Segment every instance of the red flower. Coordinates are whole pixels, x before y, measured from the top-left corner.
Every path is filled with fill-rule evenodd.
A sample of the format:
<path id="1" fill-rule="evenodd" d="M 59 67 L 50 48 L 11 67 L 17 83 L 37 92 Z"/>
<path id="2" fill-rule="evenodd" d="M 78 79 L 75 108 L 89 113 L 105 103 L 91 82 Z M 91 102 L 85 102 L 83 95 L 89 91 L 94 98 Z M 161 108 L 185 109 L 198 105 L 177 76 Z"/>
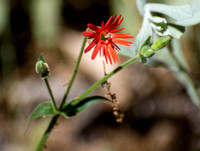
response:
<path id="1" fill-rule="evenodd" d="M 95 45 L 91 58 L 93 61 L 99 52 L 100 56 L 102 55 L 105 56 L 106 63 L 108 63 L 108 59 L 112 65 L 112 61 L 115 63 L 119 61 L 118 58 L 117 54 L 115 50 L 119 51 L 121 49 L 115 44 L 122 44 L 120 45 L 130 46 L 131 42 L 125 40 L 117 39 L 120 38 L 133 38 L 133 36 L 127 36 L 131 33 L 115 33 L 122 30 L 125 28 L 117 29 L 116 29 L 120 24 L 123 20 L 123 16 L 122 19 L 120 14 L 116 19 L 116 15 L 113 17 L 112 15 L 109 19 L 105 25 L 104 26 L 104 21 L 102 21 L 101 26 L 102 27 L 98 27 L 92 24 L 89 24 L 87 25 L 90 30 L 92 30 L 92 32 L 90 31 L 83 32 L 83 35 L 88 37 L 88 39 L 94 39 L 84 51 L 84 53 L 86 53 L 92 49 Z"/>

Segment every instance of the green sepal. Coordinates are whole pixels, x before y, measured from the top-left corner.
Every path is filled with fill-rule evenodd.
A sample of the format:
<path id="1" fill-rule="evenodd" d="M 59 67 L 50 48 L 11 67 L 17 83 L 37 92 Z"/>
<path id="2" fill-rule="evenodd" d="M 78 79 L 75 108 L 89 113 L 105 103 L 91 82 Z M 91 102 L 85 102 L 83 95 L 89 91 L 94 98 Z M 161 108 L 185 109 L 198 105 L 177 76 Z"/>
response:
<path id="1" fill-rule="evenodd" d="M 147 62 L 147 58 L 149 58 L 154 55 L 154 53 L 151 48 L 151 37 L 150 35 L 142 45 L 140 49 L 140 52 L 139 53 L 141 57 L 141 61 L 142 63 L 146 63 Z"/>
<path id="2" fill-rule="evenodd" d="M 66 103 L 64 104 L 62 109 L 60 110 L 61 114 L 66 118 L 70 118 L 69 117 L 77 115 L 91 106 L 96 103 L 100 101 L 108 101 L 112 102 L 109 99 L 101 96 L 94 96 L 90 97 L 87 97 L 80 100 L 76 99 L 68 102 L 64 102 Z"/>
<path id="3" fill-rule="evenodd" d="M 54 110 L 52 104 L 49 102 L 44 102 L 46 103 L 39 104 L 34 110 L 31 115 L 27 124 L 26 130 L 27 130 L 30 124 L 34 119 L 44 116 L 53 116 L 59 114 L 59 112 Z"/>
<path id="4" fill-rule="evenodd" d="M 151 36 L 149 36 L 141 46 L 140 49 L 141 50 L 144 46 L 149 45 L 150 47 L 151 43 Z"/>
<path id="5" fill-rule="evenodd" d="M 38 61 L 46 62 L 44 57 L 43 53 L 41 53 L 38 59 Z"/>
<path id="6" fill-rule="evenodd" d="M 46 79 L 50 77 L 50 73 L 46 74 L 45 74 L 41 76 L 42 79 Z"/>
<path id="7" fill-rule="evenodd" d="M 147 59 L 141 55 L 140 54 L 141 60 L 141 61 L 143 64 L 147 62 Z"/>

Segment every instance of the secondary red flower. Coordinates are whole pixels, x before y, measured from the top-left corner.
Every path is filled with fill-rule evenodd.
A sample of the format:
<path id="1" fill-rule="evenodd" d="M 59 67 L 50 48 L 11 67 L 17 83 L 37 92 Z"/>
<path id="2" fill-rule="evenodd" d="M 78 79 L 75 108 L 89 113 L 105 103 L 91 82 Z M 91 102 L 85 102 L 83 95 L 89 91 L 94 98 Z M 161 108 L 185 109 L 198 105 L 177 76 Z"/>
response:
<path id="1" fill-rule="evenodd" d="M 117 29 L 116 29 L 121 23 L 123 20 L 123 16 L 122 19 L 120 14 L 116 19 L 116 15 L 113 17 L 112 15 L 106 23 L 104 26 L 104 21 L 102 21 L 101 26 L 102 27 L 99 27 L 89 23 L 87 26 L 88 26 L 89 30 L 85 32 L 83 32 L 83 35 L 88 37 L 88 39 L 93 39 L 93 40 L 84 51 L 84 53 L 86 53 L 92 49 L 95 45 L 95 47 L 92 54 L 91 59 L 95 59 L 95 58 L 99 52 L 100 56 L 102 55 L 105 56 L 106 63 L 108 63 L 108 59 L 112 65 L 112 61 L 113 62 L 115 63 L 119 61 L 118 58 L 116 51 L 118 51 L 121 49 L 115 44 L 122 44 L 120 45 L 131 46 L 129 45 L 133 43 L 132 42 L 124 40 L 123 40 L 117 38 L 125 38 L 125 39 L 129 38 L 133 38 L 133 36 L 127 36 L 131 34 L 129 33 L 115 33 L 122 30 L 125 28 Z"/>

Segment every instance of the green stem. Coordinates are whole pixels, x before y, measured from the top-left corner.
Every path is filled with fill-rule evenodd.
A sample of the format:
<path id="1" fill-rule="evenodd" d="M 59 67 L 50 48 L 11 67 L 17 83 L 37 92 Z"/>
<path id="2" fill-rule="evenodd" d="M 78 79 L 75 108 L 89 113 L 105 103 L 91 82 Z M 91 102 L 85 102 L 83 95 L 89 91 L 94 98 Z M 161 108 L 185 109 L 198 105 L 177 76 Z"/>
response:
<path id="1" fill-rule="evenodd" d="M 42 137 L 35 151 L 41 151 L 43 148 L 46 142 L 47 138 L 48 138 L 50 133 L 51 133 L 51 131 L 56 123 L 58 119 L 60 116 L 61 115 L 57 115 L 53 117 L 48 127 Z"/>
<path id="2" fill-rule="evenodd" d="M 51 89 L 47 78 L 44 78 L 43 80 L 47 88 L 50 98 L 54 111 L 58 111 L 57 105 L 56 105 L 54 97 Z"/>
<path id="3" fill-rule="evenodd" d="M 82 56 L 84 49 L 87 39 L 87 37 L 85 37 L 83 41 L 83 42 L 80 53 L 79 52 L 79 56 L 77 60 L 76 65 L 74 69 L 73 74 L 70 81 L 64 96 L 60 106 L 61 109 L 66 100 L 72 85 L 75 79 L 78 69 L 78 67 L 79 67 Z"/>
<path id="4" fill-rule="evenodd" d="M 125 62 L 115 69 L 101 79 L 90 87 L 87 91 L 86 91 L 80 96 L 78 98 L 74 104 L 75 104 L 79 103 L 81 99 L 85 97 L 87 95 L 98 86 L 104 82 L 113 75 L 124 68 L 132 63 L 137 60 L 141 58 L 141 56 L 139 55 L 137 56 L 136 56 L 133 58 Z"/>
<path id="5" fill-rule="evenodd" d="M 73 74 L 69 84 L 62 101 L 60 106 L 59 109 L 61 109 L 66 100 L 72 85 L 76 76 L 81 59 L 84 49 L 87 39 L 87 37 L 85 37 L 83 41 L 83 42 L 79 56 L 76 63 L 76 66 L 75 66 Z M 48 127 L 42 137 L 36 149 L 36 151 L 41 151 L 45 144 L 47 140 L 49 135 L 53 128 L 60 116 L 61 115 L 57 115 L 53 117 Z M 49 85 L 47 80 L 44 79 L 45 82 L 51 97 L 51 100 L 52 100 L 53 96 Z M 56 103 L 55 102 L 55 101 L 52 101 L 52 102 Z"/>

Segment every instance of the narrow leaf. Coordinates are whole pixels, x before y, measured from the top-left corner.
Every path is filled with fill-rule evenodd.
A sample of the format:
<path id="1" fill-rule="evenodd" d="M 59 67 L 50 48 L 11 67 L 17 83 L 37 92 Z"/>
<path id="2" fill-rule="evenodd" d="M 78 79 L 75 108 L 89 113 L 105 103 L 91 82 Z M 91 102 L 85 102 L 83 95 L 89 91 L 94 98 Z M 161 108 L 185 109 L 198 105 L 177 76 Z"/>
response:
<path id="1" fill-rule="evenodd" d="M 35 119 L 39 117 L 46 116 L 53 116 L 59 114 L 57 113 L 59 112 L 55 111 L 54 110 L 51 103 L 50 102 L 47 102 L 43 103 L 37 106 L 33 112 L 32 113 L 30 117 L 28 122 L 27 126 L 26 130 L 27 129 L 31 122 Z"/>
<path id="2" fill-rule="evenodd" d="M 66 102 L 63 106 L 62 111 L 61 109 L 61 113 L 64 117 L 68 118 L 70 117 L 78 114 L 85 110 L 94 104 L 100 101 L 110 101 L 109 99 L 104 97 L 98 96 L 91 96 L 93 97 L 88 97 L 81 100 L 73 100 L 69 102 Z"/>

